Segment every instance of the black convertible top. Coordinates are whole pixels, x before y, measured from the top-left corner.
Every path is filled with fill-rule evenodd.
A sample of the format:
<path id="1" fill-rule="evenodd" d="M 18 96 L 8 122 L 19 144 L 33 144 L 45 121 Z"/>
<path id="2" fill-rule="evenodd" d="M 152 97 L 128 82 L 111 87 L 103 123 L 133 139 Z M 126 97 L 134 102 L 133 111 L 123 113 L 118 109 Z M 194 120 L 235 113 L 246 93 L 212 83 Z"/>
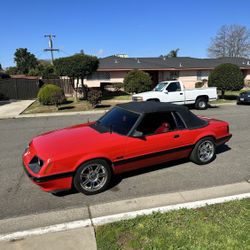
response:
<path id="1" fill-rule="evenodd" d="M 188 128 L 191 129 L 207 126 L 208 122 L 198 117 L 190 111 L 189 110 L 188 108 L 184 106 L 166 103 L 149 101 L 144 101 L 146 102 L 130 102 L 121 104 L 117 104 L 116 106 L 129 111 L 141 114 L 153 113 L 172 112 L 177 112 L 182 118 Z"/>

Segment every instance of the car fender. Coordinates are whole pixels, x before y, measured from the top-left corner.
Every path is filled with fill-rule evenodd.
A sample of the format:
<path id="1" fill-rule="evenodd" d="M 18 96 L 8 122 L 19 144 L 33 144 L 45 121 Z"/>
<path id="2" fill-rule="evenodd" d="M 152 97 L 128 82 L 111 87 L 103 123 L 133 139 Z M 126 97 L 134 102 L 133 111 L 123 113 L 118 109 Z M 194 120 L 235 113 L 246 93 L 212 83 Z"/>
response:
<path id="1" fill-rule="evenodd" d="M 111 164 L 110 165 L 113 171 L 113 168 L 112 161 L 108 155 L 102 153 L 94 152 L 96 153 L 88 154 L 87 154 L 81 157 L 80 158 L 76 163 L 74 167 L 74 171 L 75 171 L 83 164 L 88 161 L 95 159 L 103 159 L 107 161 L 107 162 Z"/>
<path id="2" fill-rule="evenodd" d="M 196 136 L 194 143 L 194 145 L 203 138 L 208 137 L 212 137 L 216 142 L 216 137 L 215 133 L 211 132 L 207 133 L 209 132 L 204 132 Z"/>

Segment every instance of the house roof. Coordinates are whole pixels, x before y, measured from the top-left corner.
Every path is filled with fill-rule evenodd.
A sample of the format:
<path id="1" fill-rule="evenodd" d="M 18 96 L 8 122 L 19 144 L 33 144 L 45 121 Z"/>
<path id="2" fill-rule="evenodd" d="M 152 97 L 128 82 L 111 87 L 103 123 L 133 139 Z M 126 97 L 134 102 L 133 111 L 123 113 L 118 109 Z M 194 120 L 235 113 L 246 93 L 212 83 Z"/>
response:
<path id="1" fill-rule="evenodd" d="M 247 68 L 245 69 L 250 69 L 250 59 L 242 58 L 233 58 L 227 57 L 215 59 L 210 59 L 206 58 L 204 59 L 200 58 L 182 57 L 173 58 L 163 57 L 140 57 L 136 58 L 128 57 L 130 58 L 125 58 L 114 56 L 103 58 L 100 59 L 99 69 L 100 71 L 105 70 L 128 70 L 133 69 L 154 70 L 162 70 L 166 69 L 171 70 L 175 70 L 198 69 L 212 69 L 219 65 L 223 63 L 230 63 L 238 65 L 242 69 Z"/>

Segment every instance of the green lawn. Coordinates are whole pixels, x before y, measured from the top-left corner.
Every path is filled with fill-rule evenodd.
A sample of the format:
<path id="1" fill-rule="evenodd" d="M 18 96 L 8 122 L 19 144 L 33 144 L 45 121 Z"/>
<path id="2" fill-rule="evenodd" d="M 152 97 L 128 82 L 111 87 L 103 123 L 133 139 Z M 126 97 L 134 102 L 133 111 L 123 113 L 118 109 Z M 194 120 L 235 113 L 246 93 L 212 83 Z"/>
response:
<path id="1" fill-rule="evenodd" d="M 38 102 L 40 101 L 36 101 L 23 112 L 23 114 L 45 113 L 62 112 L 70 112 L 83 111 L 94 110 L 107 109 L 111 107 L 111 105 L 110 103 L 106 103 L 98 107 L 94 108 L 86 101 L 78 101 L 76 102 L 71 99 L 73 98 L 68 98 L 67 101 L 67 103 L 60 105 L 58 108 L 54 105 L 43 105 Z"/>
<path id="2" fill-rule="evenodd" d="M 135 219 L 113 223 L 102 226 L 96 228 L 97 245 L 99 250 L 114 250 L 123 249 L 127 250 L 144 249 L 152 250 L 179 249 L 197 249 L 204 250 L 209 249 L 214 250 L 237 249 L 250 249 L 250 199 L 245 199 L 240 201 L 234 201 L 222 204 L 212 205 L 197 209 L 183 209 L 178 211 L 174 211 L 163 214 L 157 213 L 147 216 L 140 216 Z"/>
<path id="3" fill-rule="evenodd" d="M 104 109 L 108 109 L 113 106 L 117 103 L 127 101 L 131 101 L 131 95 L 124 94 L 122 95 L 114 96 L 110 96 L 105 98 L 101 101 L 101 105 L 100 105 L 95 108 L 92 107 L 87 101 L 83 100 L 77 101 L 77 102 L 72 99 L 74 98 L 67 98 L 67 102 L 66 103 L 59 106 L 58 108 L 54 105 L 43 105 L 36 101 L 23 112 L 23 114 L 45 113 L 62 112 L 69 112 L 82 111 L 97 110 Z"/>

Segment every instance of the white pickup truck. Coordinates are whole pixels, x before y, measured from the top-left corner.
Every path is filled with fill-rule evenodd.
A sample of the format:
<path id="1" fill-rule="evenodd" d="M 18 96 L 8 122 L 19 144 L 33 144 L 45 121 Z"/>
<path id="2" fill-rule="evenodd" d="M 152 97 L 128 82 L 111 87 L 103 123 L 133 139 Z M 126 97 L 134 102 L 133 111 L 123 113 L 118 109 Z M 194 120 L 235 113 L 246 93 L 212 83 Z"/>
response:
<path id="1" fill-rule="evenodd" d="M 204 110 L 208 108 L 208 102 L 210 101 L 217 100 L 217 89 L 214 87 L 205 88 L 185 89 L 185 88 L 181 81 L 173 80 L 175 81 L 163 81 L 157 84 L 157 86 L 151 91 L 139 93 L 132 96 L 132 101 L 157 101 L 178 104 L 183 105 L 194 104 L 196 109 Z"/>

